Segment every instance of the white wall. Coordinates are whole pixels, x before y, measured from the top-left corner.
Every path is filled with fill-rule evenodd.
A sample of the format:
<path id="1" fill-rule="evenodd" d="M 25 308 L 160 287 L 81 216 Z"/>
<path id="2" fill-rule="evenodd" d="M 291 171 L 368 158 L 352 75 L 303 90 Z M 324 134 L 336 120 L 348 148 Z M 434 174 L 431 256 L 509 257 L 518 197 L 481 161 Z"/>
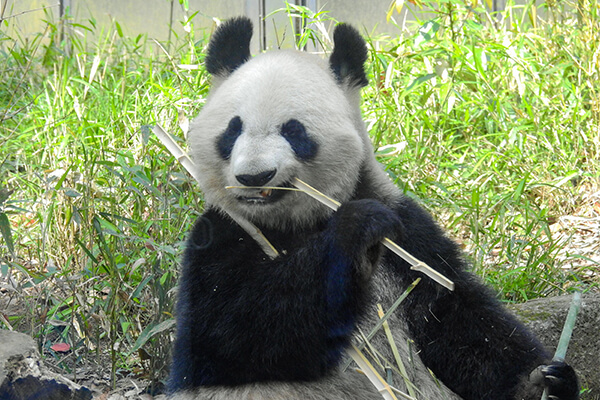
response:
<path id="1" fill-rule="evenodd" d="M 1 28 L 11 37 L 18 35 L 25 38 L 45 30 L 45 12 L 38 8 L 46 7 L 52 19 L 57 22 L 60 11 L 59 3 L 68 8 L 75 21 L 88 26 L 90 17 L 94 19 L 99 27 L 108 28 L 115 20 L 119 23 L 125 35 L 134 36 L 141 34 L 163 42 L 169 39 L 169 28 L 174 27 L 171 37 L 184 34 L 181 22 L 184 18 L 184 13 L 178 0 L 0 0 L 0 11 L 2 3 L 7 2 L 5 16 L 21 14 L 9 19 L 8 29 L 4 24 Z M 351 23 L 364 33 L 398 35 L 403 30 L 411 27 L 412 13 L 420 11 L 406 0 L 402 15 L 393 14 L 399 26 L 386 22 L 386 13 L 391 1 L 387 0 L 305 0 L 306 5 L 317 10 L 328 10 L 330 16 L 339 21 Z M 198 12 L 193 21 L 198 37 L 214 28 L 214 17 L 222 19 L 240 15 L 248 15 L 255 22 L 255 36 L 252 44 L 255 54 L 259 49 L 259 37 L 261 25 L 261 7 L 265 8 L 265 15 L 276 9 L 284 7 L 284 0 L 189 0 L 189 15 Z M 283 42 L 283 47 L 289 47 L 293 44 L 290 22 L 283 13 L 269 17 L 263 24 L 267 48 L 276 47 Z M 546 15 L 544 7 L 538 7 L 538 16 Z M 506 0 L 494 0 L 502 7 Z M 538 6 L 543 2 L 538 0 Z M 519 0 L 524 3 L 529 1 Z"/>

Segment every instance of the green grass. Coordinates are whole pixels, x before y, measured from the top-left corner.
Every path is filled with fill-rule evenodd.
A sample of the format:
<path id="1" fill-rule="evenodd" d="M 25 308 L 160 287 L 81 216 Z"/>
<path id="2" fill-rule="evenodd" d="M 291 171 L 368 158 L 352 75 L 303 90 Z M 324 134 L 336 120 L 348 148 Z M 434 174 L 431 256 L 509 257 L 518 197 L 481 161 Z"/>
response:
<path id="1" fill-rule="evenodd" d="M 405 141 L 407 147 L 399 156 L 385 160 L 392 175 L 406 192 L 417 195 L 464 242 L 474 260 L 475 269 L 501 291 L 503 298 L 517 301 L 546 295 L 580 282 L 577 272 L 561 270 L 555 259 L 561 243 L 553 237 L 549 227 L 560 216 L 581 211 L 581 192 L 597 190 L 599 185 L 600 135 L 600 86 L 598 82 L 598 7 L 591 2 L 584 4 L 577 28 L 573 29 L 577 15 L 563 12 L 564 21 L 532 27 L 515 17 L 508 29 L 492 29 L 487 22 L 492 16 L 477 14 L 455 2 L 443 3 L 438 17 L 422 24 L 419 34 L 394 41 L 394 45 L 373 53 L 372 64 L 375 76 L 380 77 L 379 85 L 366 93 L 365 116 L 371 124 L 376 145 Z"/>
<path id="2" fill-rule="evenodd" d="M 201 64 L 206 38 L 180 37 L 163 48 L 141 36 L 135 38 L 123 37 L 119 26 L 104 32 L 91 21 L 79 21 L 75 28 L 84 34 L 60 41 L 60 24 L 48 15 L 48 29 L 30 40 L 0 35 L 0 275 L 9 285 L 6 298 L 23 305 L 23 313 L 7 315 L 1 323 L 31 333 L 62 368 L 71 369 L 84 357 L 111 356 L 113 377 L 121 366 L 157 379 L 164 375 L 178 262 L 185 233 L 202 209 L 202 193 L 149 131 L 156 122 L 181 137 L 178 121 L 197 114 L 208 91 L 208 77 Z M 407 194 L 418 198 L 469 251 L 475 270 L 507 300 L 516 301 L 599 285 L 585 276 L 586 269 L 563 269 L 556 256 L 563 245 L 549 227 L 561 215 L 581 212 L 583 192 L 598 191 L 600 179 L 600 64 L 600 15 L 594 0 L 581 0 L 580 14 L 552 8 L 556 21 L 530 25 L 531 9 L 508 8 L 513 21 L 504 28 L 492 26 L 496 18 L 457 1 L 425 3 L 435 17 L 417 22 L 418 33 L 398 38 L 370 38 L 370 85 L 364 92 L 364 115 L 376 146 L 401 142 L 407 145 L 399 155 L 380 157 L 392 177 Z M 49 348 L 61 340 L 72 344 L 75 352 L 65 358 Z M 179 64 L 200 65 L 198 70 L 180 69 Z M 96 42 L 84 39 L 94 33 Z"/>

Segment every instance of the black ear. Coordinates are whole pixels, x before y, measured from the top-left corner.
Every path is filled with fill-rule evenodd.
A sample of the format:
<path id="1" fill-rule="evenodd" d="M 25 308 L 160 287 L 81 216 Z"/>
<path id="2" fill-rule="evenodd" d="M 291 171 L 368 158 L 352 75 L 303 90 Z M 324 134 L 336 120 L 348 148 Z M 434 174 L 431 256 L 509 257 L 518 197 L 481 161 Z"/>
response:
<path id="1" fill-rule="evenodd" d="M 213 75 L 227 76 L 250 58 L 250 47 L 249 47 L 253 29 L 251 20 L 246 17 L 237 17 L 226 21 L 216 29 L 209 43 L 205 60 L 205 65 L 208 72 Z"/>
<path id="2" fill-rule="evenodd" d="M 364 64 L 367 59 L 367 50 L 365 42 L 356 29 L 346 24 L 340 24 L 335 28 L 333 36 L 334 42 L 334 49 L 329 60 L 330 67 L 334 73 L 339 83 L 346 83 L 352 86 L 358 87 L 362 87 L 368 84 L 364 68 Z"/>

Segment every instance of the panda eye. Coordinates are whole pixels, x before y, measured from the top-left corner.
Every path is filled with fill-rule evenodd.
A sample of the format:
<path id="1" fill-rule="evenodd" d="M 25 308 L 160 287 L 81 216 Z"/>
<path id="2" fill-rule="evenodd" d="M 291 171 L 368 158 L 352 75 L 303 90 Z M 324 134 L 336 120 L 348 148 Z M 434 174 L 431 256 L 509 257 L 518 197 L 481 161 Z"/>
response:
<path id="1" fill-rule="evenodd" d="M 222 158 L 226 160 L 230 158 L 235 142 L 242 132 L 243 125 L 240 116 L 236 116 L 231 119 L 226 129 L 219 137 L 217 144 L 217 150 Z"/>
<path id="2" fill-rule="evenodd" d="M 309 137 L 303 124 L 299 121 L 295 119 L 292 119 L 282 125 L 280 132 L 281 134 L 290 144 L 297 157 L 304 161 L 308 161 L 312 159 L 316 156 L 318 149 L 318 145 L 314 140 Z"/>
<path id="3" fill-rule="evenodd" d="M 303 124 L 293 118 L 281 126 L 281 135 L 286 138 L 299 138 L 303 136 L 306 136 L 306 132 Z"/>

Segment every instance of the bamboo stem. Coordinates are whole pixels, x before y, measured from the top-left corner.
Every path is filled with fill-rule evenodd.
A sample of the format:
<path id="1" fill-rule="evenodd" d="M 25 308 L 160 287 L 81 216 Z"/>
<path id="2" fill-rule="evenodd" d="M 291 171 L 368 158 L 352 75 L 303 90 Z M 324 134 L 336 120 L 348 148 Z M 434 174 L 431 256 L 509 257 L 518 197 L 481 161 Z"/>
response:
<path id="1" fill-rule="evenodd" d="M 403 362 L 401 358 L 390 327 L 389 328 L 389 323 L 386 319 L 383 324 L 383 328 L 389 344 L 393 355 L 401 375 L 404 381 L 410 396 L 415 399 L 418 397 L 415 391 L 415 386 L 410 380 L 407 372 Z M 382 319 L 385 314 L 381 305 L 382 304 L 377 304 L 379 318 Z"/>
<path id="2" fill-rule="evenodd" d="M 380 375 L 357 347 L 351 345 L 347 350 L 348 353 L 361 369 L 361 370 L 368 378 L 385 400 L 397 400 L 397 398 L 389 385 Z"/>
<path id="3" fill-rule="evenodd" d="M 409 285 L 403 293 L 396 300 L 392 305 L 380 319 L 366 336 L 365 340 L 357 345 L 358 349 L 361 350 L 365 347 L 367 341 L 373 338 L 378 331 L 396 310 L 404 300 L 412 291 L 418 284 L 421 280 L 421 278 L 417 278 L 416 280 Z M 346 360 L 342 365 L 341 371 L 345 371 L 350 366 L 351 360 Z"/>
<path id="4" fill-rule="evenodd" d="M 454 290 L 454 283 L 449 279 L 423 262 L 414 257 L 388 238 L 384 238 L 381 243 L 386 247 L 409 263 L 412 269 L 424 273 L 436 282 L 450 290 Z M 161 126 L 157 124 L 153 129 L 154 134 L 158 137 L 161 142 L 167 149 L 196 181 L 200 181 L 194 163 L 189 157 L 181 148 Z M 274 258 L 278 255 L 277 251 L 257 227 L 249 221 L 239 216 L 229 215 L 256 240 L 263 250 L 269 257 Z M 337 201 L 329 197 L 297 178 L 294 178 L 294 186 L 333 210 L 337 210 L 341 204 Z M 285 188 L 274 188 L 277 189 L 287 189 Z"/>
<path id="5" fill-rule="evenodd" d="M 152 130 L 162 143 L 167 149 L 196 181 L 200 182 L 194 162 L 189 157 L 164 129 L 158 124 Z M 242 217 L 228 212 L 229 216 L 249 234 L 258 244 L 265 253 L 272 259 L 273 259 L 279 255 L 278 251 L 275 248 L 262 233 L 253 223 Z"/>
<path id="6" fill-rule="evenodd" d="M 161 126 L 157 124 L 153 129 L 154 134 L 158 137 L 161 142 L 167 149 L 178 161 L 195 180 L 199 182 L 199 178 L 197 175 L 197 171 L 193 162 L 189 157 L 183 150 Z"/>
<path id="7" fill-rule="evenodd" d="M 441 285 L 452 291 L 454 290 L 454 282 L 407 252 L 394 242 L 387 237 L 382 240 L 382 244 L 387 248 L 402 258 L 410 264 L 412 269 L 423 273 Z M 307 194 L 333 210 L 336 211 L 341 204 L 337 201 L 332 199 L 316 189 L 295 177 L 293 185 L 302 190 Z"/>
<path id="8" fill-rule="evenodd" d="M 553 358 L 553 361 L 559 361 L 564 362 L 567 350 L 572 334 L 576 320 L 577 314 L 581 305 L 581 292 L 575 292 L 562 330 L 558 345 Z M 548 394 L 547 389 L 544 389 L 541 400 L 548 400 Z"/>
<path id="9" fill-rule="evenodd" d="M 553 361 L 564 361 L 569 343 L 571 338 L 574 327 L 576 320 L 577 315 L 581 304 L 581 292 L 575 292 L 570 306 L 561 335 L 559 340 L 558 345 L 553 358 Z"/>

